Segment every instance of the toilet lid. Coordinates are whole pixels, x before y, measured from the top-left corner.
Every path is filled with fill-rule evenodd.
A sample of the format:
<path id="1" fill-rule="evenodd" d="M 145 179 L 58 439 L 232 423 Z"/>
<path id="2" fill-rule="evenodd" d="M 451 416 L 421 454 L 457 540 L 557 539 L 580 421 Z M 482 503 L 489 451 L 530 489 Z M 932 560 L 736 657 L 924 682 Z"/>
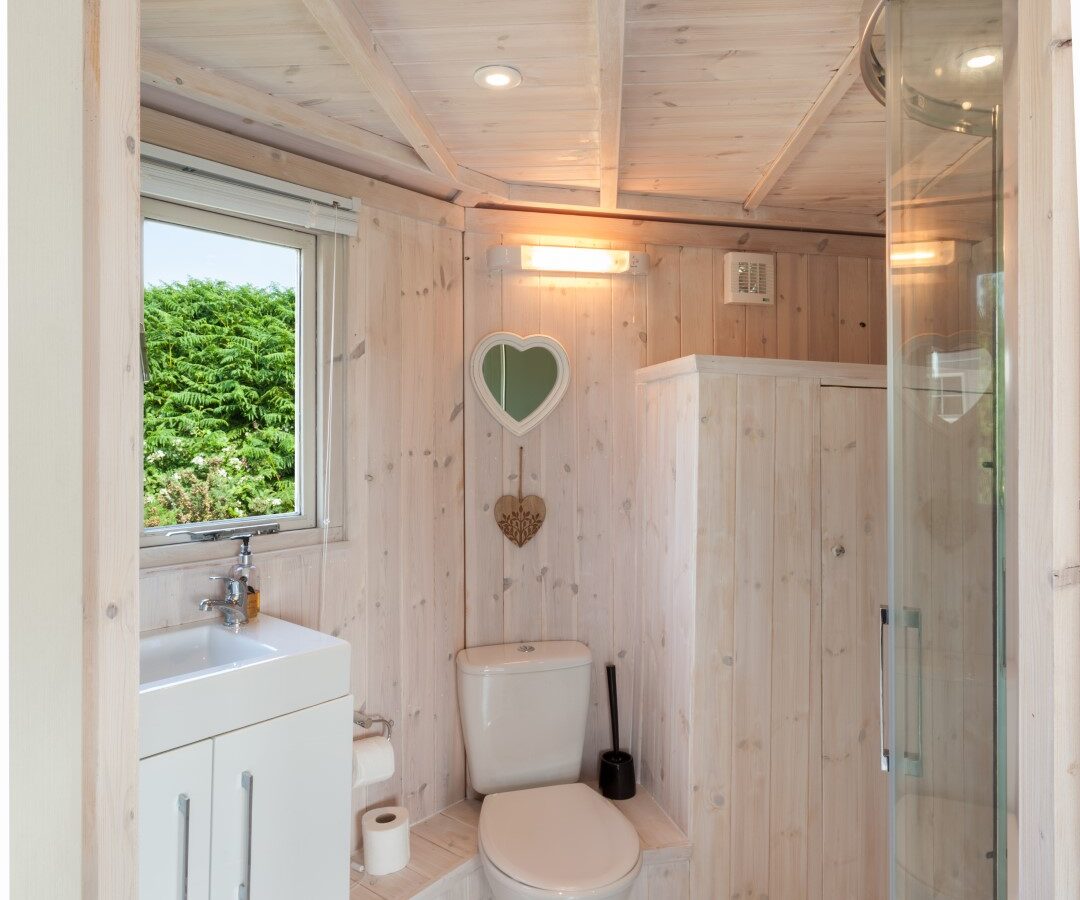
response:
<path id="1" fill-rule="evenodd" d="M 573 892 L 600 888 L 615 882 L 633 869 L 640 855 L 640 843 L 636 830 L 612 803 L 584 784 L 559 785 L 487 795 L 483 803 L 479 821 L 480 841 L 490 861 L 505 874 L 522 884 L 546 890 Z"/>

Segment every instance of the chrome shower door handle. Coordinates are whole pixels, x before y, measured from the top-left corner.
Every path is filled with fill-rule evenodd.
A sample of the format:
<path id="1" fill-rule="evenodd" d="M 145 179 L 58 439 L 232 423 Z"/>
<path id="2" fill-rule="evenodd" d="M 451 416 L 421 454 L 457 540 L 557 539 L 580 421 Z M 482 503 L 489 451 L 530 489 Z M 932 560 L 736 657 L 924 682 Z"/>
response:
<path id="1" fill-rule="evenodd" d="M 903 754 L 903 762 L 905 773 L 920 778 L 923 773 L 923 760 L 924 738 L 923 715 L 924 670 L 921 609 L 916 608 L 904 608 L 903 613 L 902 626 L 913 632 L 916 640 L 916 687 L 915 705 L 916 748 L 913 753 L 905 747 Z"/>
<path id="2" fill-rule="evenodd" d="M 889 608 L 883 605 L 880 609 L 879 640 L 879 726 L 880 748 L 880 765 L 883 772 L 890 772 L 890 752 L 886 744 L 885 709 L 885 685 L 886 681 L 885 664 L 885 629 L 889 622 Z"/>
<path id="3" fill-rule="evenodd" d="M 241 776 L 241 787 L 245 796 L 245 816 L 246 820 L 245 835 L 243 846 L 243 879 L 238 889 L 238 900 L 250 900 L 251 892 L 252 848 L 253 808 L 253 776 L 251 772 L 245 770 Z"/>
<path id="4" fill-rule="evenodd" d="M 914 723 L 916 734 L 914 751 L 908 749 L 905 743 L 901 748 L 899 756 L 903 774 L 921 777 L 923 773 L 923 696 L 924 684 L 921 611 L 916 608 L 904 608 L 899 615 L 899 622 L 891 621 L 889 607 L 881 607 L 879 631 L 879 709 L 880 759 L 881 771 L 890 772 L 893 755 L 886 742 L 885 708 L 886 676 L 885 652 L 886 648 L 885 633 L 886 626 L 893 624 L 915 634 L 915 668 Z M 905 732 L 910 724 L 910 717 L 905 717 Z M 907 637 L 904 638 L 904 651 L 906 660 Z"/>
<path id="5" fill-rule="evenodd" d="M 177 804 L 180 819 L 178 857 L 178 874 L 177 895 L 180 900 L 187 900 L 188 894 L 188 883 L 190 836 L 190 800 L 187 794 L 179 794 Z"/>

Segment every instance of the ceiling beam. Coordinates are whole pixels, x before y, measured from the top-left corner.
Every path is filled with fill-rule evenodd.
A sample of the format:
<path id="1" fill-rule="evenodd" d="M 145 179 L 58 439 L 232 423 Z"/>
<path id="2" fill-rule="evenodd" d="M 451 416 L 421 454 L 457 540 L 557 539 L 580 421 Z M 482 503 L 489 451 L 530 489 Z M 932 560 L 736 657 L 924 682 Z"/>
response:
<path id="1" fill-rule="evenodd" d="M 649 193 L 619 192 L 617 214 L 634 218 L 707 224 L 737 225 L 874 235 L 884 234 L 884 226 L 874 214 L 868 213 L 763 206 L 748 212 L 739 201 L 709 200 Z M 599 191 L 588 189 L 509 183 L 509 202 L 498 201 L 490 205 L 592 214 L 601 212 Z"/>
<path id="2" fill-rule="evenodd" d="M 788 169 L 797 158 L 855 81 L 859 73 L 859 48 L 857 44 L 848 54 L 829 82 L 744 201 L 743 206 L 748 211 L 753 211 L 762 203 Z"/>
<path id="3" fill-rule="evenodd" d="M 600 123 L 599 163 L 600 169 L 600 206 L 606 209 L 615 209 L 618 204 L 618 188 L 620 156 L 625 30 L 625 0 L 597 0 L 597 17 Z"/>
<path id="4" fill-rule="evenodd" d="M 464 210 L 444 199 L 427 195 L 313 159 L 151 108 L 142 106 L 140 122 L 142 141 L 284 181 L 289 181 L 329 193 L 358 198 L 365 205 L 395 212 L 435 224 L 463 229 Z"/>
<path id="5" fill-rule="evenodd" d="M 858 256 L 884 258 L 885 242 L 883 235 L 845 234 L 831 233 L 824 230 L 738 227 L 718 225 L 649 220 L 633 217 L 490 209 L 470 209 L 465 211 L 465 231 L 507 235 L 539 235 L 567 238 L 582 237 L 636 245 L 649 244 L 696 246 L 717 246 L 754 252 L 805 253 L 838 256 Z"/>
<path id="6" fill-rule="evenodd" d="M 481 203 L 508 199 L 510 191 L 505 182 L 459 166 L 453 179 L 433 173 L 415 150 L 397 142 L 343 122 L 279 97 L 265 93 L 202 67 L 144 46 L 141 57 L 142 83 L 269 126 L 296 137 L 307 139 L 385 166 L 404 176 L 415 175 L 431 176 Z"/>
<path id="7" fill-rule="evenodd" d="M 211 106 L 273 126 L 285 132 L 314 140 L 342 151 L 391 162 L 405 169 L 428 171 L 427 165 L 414 150 L 397 142 L 345 123 L 292 102 L 250 87 L 207 69 L 145 46 L 141 54 L 142 82 L 172 93 L 205 103 Z"/>
<path id="8" fill-rule="evenodd" d="M 304 0 L 305 5 L 336 48 L 364 82 L 367 88 L 398 129 L 434 174 L 453 180 L 458 178 L 457 163 L 376 39 L 353 0 Z"/>

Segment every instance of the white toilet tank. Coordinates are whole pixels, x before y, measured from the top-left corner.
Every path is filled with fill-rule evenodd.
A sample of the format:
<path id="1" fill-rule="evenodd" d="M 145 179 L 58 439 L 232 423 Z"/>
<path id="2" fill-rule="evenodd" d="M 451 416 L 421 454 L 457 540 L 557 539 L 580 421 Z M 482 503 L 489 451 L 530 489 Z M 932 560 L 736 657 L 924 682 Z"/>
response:
<path id="1" fill-rule="evenodd" d="M 585 645 L 572 640 L 466 648 L 457 654 L 459 700 L 468 769 L 472 787 L 481 794 L 575 782 L 580 774 L 590 690 L 591 654 Z"/>

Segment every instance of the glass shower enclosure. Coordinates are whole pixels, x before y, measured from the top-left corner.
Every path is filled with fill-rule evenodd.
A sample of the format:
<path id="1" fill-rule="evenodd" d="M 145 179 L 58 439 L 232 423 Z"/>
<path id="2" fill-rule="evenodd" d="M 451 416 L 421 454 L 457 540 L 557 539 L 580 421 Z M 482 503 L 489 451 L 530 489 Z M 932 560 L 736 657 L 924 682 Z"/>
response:
<path id="1" fill-rule="evenodd" d="M 1002 100 L 1002 4 L 973 0 L 887 0 L 869 22 L 863 48 L 863 79 L 885 102 L 887 127 L 887 211 L 889 266 L 890 602 L 882 612 L 882 766 L 890 772 L 891 893 L 894 900 L 986 900 L 1005 895 L 1003 609 L 1002 306 L 1000 115 Z"/>

